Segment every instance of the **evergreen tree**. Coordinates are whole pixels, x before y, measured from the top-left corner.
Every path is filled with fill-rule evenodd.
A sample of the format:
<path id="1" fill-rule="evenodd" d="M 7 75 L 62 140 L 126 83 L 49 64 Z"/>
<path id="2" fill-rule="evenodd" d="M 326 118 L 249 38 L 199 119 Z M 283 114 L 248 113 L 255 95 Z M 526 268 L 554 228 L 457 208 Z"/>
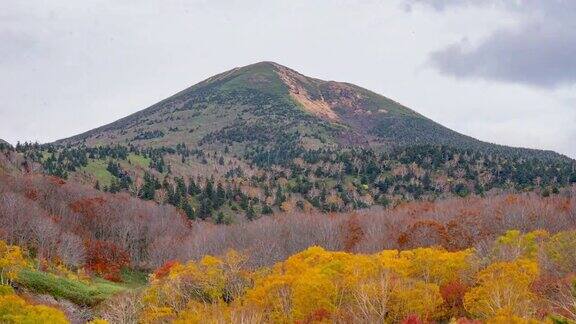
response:
<path id="1" fill-rule="evenodd" d="M 251 206 L 249 206 L 246 211 L 246 215 L 245 213 L 246 218 L 250 221 L 254 220 L 256 218 L 256 214 L 254 208 Z"/>
<path id="2" fill-rule="evenodd" d="M 188 193 L 190 196 L 194 196 L 202 192 L 200 188 L 199 188 L 194 180 L 195 179 L 190 178 L 189 180 Z"/>
<path id="3" fill-rule="evenodd" d="M 216 201 L 215 205 L 217 209 L 223 205 L 226 198 L 226 193 L 221 183 L 219 182 L 217 186 L 216 195 Z"/>
<path id="4" fill-rule="evenodd" d="M 187 217 L 191 220 L 197 219 L 196 218 L 195 211 L 188 200 L 183 200 L 183 202 L 181 204 L 181 208 L 185 213 Z"/>
<path id="5" fill-rule="evenodd" d="M 279 206 L 286 200 L 286 196 L 284 194 L 281 186 L 278 186 L 276 191 L 275 198 L 275 205 Z"/>
<path id="6" fill-rule="evenodd" d="M 204 220 L 210 217 L 212 212 L 212 205 L 210 200 L 206 197 L 200 201 L 200 207 L 198 212 L 198 216 L 203 220 Z"/>
<path id="7" fill-rule="evenodd" d="M 273 210 L 272 209 L 268 204 L 264 203 L 262 207 L 262 214 L 268 215 L 273 213 Z"/>
<path id="8" fill-rule="evenodd" d="M 159 185 L 158 181 L 150 173 L 146 172 L 144 175 L 144 183 L 140 189 L 138 195 L 141 199 L 148 200 L 153 200 L 155 196 L 155 192 L 157 184 Z"/>

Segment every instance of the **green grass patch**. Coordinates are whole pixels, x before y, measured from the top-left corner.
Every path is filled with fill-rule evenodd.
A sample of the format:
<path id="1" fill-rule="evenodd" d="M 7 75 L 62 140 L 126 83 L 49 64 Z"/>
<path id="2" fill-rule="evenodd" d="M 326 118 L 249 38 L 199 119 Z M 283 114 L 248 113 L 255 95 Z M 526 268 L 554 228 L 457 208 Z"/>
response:
<path id="1" fill-rule="evenodd" d="M 54 297 L 66 299 L 78 305 L 93 306 L 115 294 L 127 289 L 118 284 L 100 279 L 96 281 L 88 283 L 57 276 L 49 273 L 29 269 L 25 269 L 20 272 L 16 282 L 21 285 L 34 292 L 44 294 L 48 294 Z"/>
<path id="2" fill-rule="evenodd" d="M 108 162 L 103 160 L 90 160 L 87 165 L 87 166 L 82 168 L 81 170 L 92 175 L 100 184 L 100 186 L 110 186 L 114 177 L 111 173 L 107 170 Z"/>
<path id="3" fill-rule="evenodd" d="M 128 155 L 128 160 L 132 165 L 140 167 L 145 169 L 149 168 L 151 160 L 148 158 L 141 155 L 137 155 L 137 154 L 132 153 Z"/>
<path id="4" fill-rule="evenodd" d="M 138 288 L 142 287 L 148 284 L 148 275 L 146 272 L 124 268 L 121 272 L 121 285 L 131 289 Z"/>
<path id="5" fill-rule="evenodd" d="M 251 89 L 255 89 L 261 91 L 274 95 L 278 95 L 289 99 L 287 88 L 273 68 L 269 63 L 260 63 L 248 66 L 234 72 L 229 75 L 227 80 L 222 84 L 217 85 L 223 90 L 227 91 Z"/>

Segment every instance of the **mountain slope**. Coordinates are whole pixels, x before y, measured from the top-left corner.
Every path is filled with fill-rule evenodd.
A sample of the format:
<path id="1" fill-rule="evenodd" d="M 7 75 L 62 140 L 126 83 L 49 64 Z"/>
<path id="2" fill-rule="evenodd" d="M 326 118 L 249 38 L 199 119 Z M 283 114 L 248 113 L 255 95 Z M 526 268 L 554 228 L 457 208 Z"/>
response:
<path id="1" fill-rule="evenodd" d="M 307 148 L 360 146 L 384 149 L 400 146 L 427 144 L 443 145 L 524 156 L 559 157 L 555 152 L 506 147 L 483 142 L 453 131 L 392 100 L 352 84 L 321 80 L 308 77 L 281 65 L 271 62 L 261 62 L 216 75 L 143 110 L 112 123 L 73 137 L 61 140 L 56 144 L 93 146 L 116 144 L 130 144 L 140 147 L 174 146 L 184 142 L 188 147 L 203 146 L 221 147 L 225 144 L 241 149 L 253 144 L 262 146 L 281 145 L 299 146 Z"/>

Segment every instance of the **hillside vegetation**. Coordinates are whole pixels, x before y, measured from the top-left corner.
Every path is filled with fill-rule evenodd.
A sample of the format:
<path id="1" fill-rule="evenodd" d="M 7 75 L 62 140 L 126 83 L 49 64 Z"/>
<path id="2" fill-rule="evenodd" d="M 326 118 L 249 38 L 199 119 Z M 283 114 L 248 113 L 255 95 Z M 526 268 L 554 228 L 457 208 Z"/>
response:
<path id="1" fill-rule="evenodd" d="M 384 249 L 437 245 L 466 248 L 512 229 L 527 231 L 543 229 L 553 232 L 576 226 L 574 212 L 576 206 L 574 188 L 558 188 L 549 192 L 509 193 L 469 196 L 429 201 L 400 202 L 395 206 L 375 206 L 354 211 L 320 213 L 316 210 L 297 207 L 277 210 L 276 214 L 263 214 L 249 222 L 240 220 L 220 227 L 217 213 L 215 219 L 205 220 L 200 217 L 188 217 L 184 209 L 176 208 L 168 199 L 178 196 L 172 194 L 159 203 L 134 197 L 125 192 L 109 193 L 59 178 L 32 173 L 0 173 L 0 232 L 10 243 L 25 246 L 38 255 L 49 257 L 57 256 L 68 264 L 81 265 L 87 263 L 89 254 L 115 260 L 120 265 L 130 264 L 138 268 L 152 268 L 172 259 L 187 260 L 208 254 L 219 255 L 229 248 L 253 251 L 255 264 L 266 265 L 283 259 L 309 246 L 318 245 L 334 250 L 351 250 L 365 252 L 373 252 Z M 195 197 L 230 197 L 223 187 L 215 185 L 207 191 L 205 185 L 194 189 Z M 357 243 L 350 245 L 345 238 L 349 227 L 359 227 L 363 234 Z M 110 279 L 118 278 L 121 266 L 111 269 L 97 271 Z M 242 196 L 238 195 L 233 201 L 242 209 Z M 180 182 L 180 186 L 190 193 L 190 186 Z M 230 208 L 230 213 L 237 213 L 226 202 L 222 208 Z M 93 263 L 96 270 L 99 262 L 97 258 Z M 150 193 L 156 192 L 155 187 L 150 186 Z M 185 191 L 176 187 L 176 192 Z"/>
<path id="2" fill-rule="evenodd" d="M 11 286 L 37 293 L 47 293 L 59 299 L 68 299 L 76 304 L 94 306 L 93 301 L 102 302 L 82 319 L 94 323 L 348 323 L 423 323 L 433 321 L 464 323 L 485 321 L 489 323 L 536 323 L 541 321 L 563 323 L 576 319 L 576 231 L 563 231 L 554 235 L 542 230 L 524 233 L 512 229 L 483 247 L 449 251 L 440 247 L 405 250 L 385 250 L 372 254 L 355 254 L 343 252 L 331 252 L 319 247 L 311 247 L 269 267 L 251 268 L 246 255 L 230 250 L 220 257 L 204 256 L 200 260 L 186 262 L 168 261 L 151 273 L 148 283 L 140 289 L 103 287 L 104 283 L 92 284 L 94 278 L 77 276 L 61 264 L 58 269 L 73 280 L 52 273 L 30 269 L 32 264 L 39 261 L 26 258 L 18 246 L 9 246 L 0 240 L 0 270 L 7 275 L 0 289 L 0 321 L 11 323 L 68 323 L 64 313 L 57 305 L 34 305 L 17 295 Z M 99 299 L 83 299 L 78 296 L 95 296 L 87 287 L 93 287 Z M 44 278 L 35 281 L 31 277 Z"/>
<path id="3" fill-rule="evenodd" d="M 381 153 L 368 149 L 332 150 L 305 150 L 292 147 L 273 152 L 249 150 L 241 157 L 230 153 L 188 148 L 185 144 L 178 144 L 176 148 L 142 149 L 121 146 L 89 148 L 59 148 L 26 144 L 16 146 L 16 150 L 41 165 L 46 173 L 77 182 L 88 184 L 102 191 L 115 192 L 123 191 L 145 200 L 151 200 L 177 207 L 191 219 L 210 220 L 215 223 L 230 223 L 256 219 L 273 213 L 299 211 L 343 212 L 374 206 L 393 206 L 413 200 L 432 200 L 455 196 L 484 195 L 496 192 L 518 192 L 534 190 L 546 196 L 576 182 L 576 162 L 568 159 L 550 160 L 516 158 L 448 147 L 427 145 L 404 147 Z"/>
<path id="4" fill-rule="evenodd" d="M 0 318 L 5 322 L 45 322 L 144 323 L 246 323 L 397 322 L 414 323 L 452 320 L 465 324 L 472 319 L 494 323 L 548 321 L 574 320 L 574 270 L 576 266 L 576 187 L 557 188 L 545 194 L 536 192 L 457 196 L 440 200 L 402 202 L 393 207 L 376 206 L 355 211 L 325 213 L 297 208 L 226 225 L 218 225 L 200 218 L 192 219 L 170 203 L 144 201 L 125 192 L 105 192 L 57 177 L 33 173 L 35 165 L 14 150 L 2 152 L 3 167 L 0 171 L 0 269 L 7 297 L 0 297 Z"/>

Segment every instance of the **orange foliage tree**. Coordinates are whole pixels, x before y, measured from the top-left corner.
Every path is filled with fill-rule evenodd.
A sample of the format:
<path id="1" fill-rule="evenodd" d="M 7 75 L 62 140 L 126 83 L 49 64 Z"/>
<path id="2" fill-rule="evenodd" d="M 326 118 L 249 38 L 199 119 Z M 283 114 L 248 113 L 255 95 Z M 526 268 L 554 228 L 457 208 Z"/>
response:
<path id="1" fill-rule="evenodd" d="M 108 280 L 115 281 L 120 281 L 120 272 L 122 268 L 129 265 L 129 258 L 127 253 L 115 244 L 107 241 L 96 240 L 88 243 L 87 245 L 86 268 L 90 271 Z"/>

